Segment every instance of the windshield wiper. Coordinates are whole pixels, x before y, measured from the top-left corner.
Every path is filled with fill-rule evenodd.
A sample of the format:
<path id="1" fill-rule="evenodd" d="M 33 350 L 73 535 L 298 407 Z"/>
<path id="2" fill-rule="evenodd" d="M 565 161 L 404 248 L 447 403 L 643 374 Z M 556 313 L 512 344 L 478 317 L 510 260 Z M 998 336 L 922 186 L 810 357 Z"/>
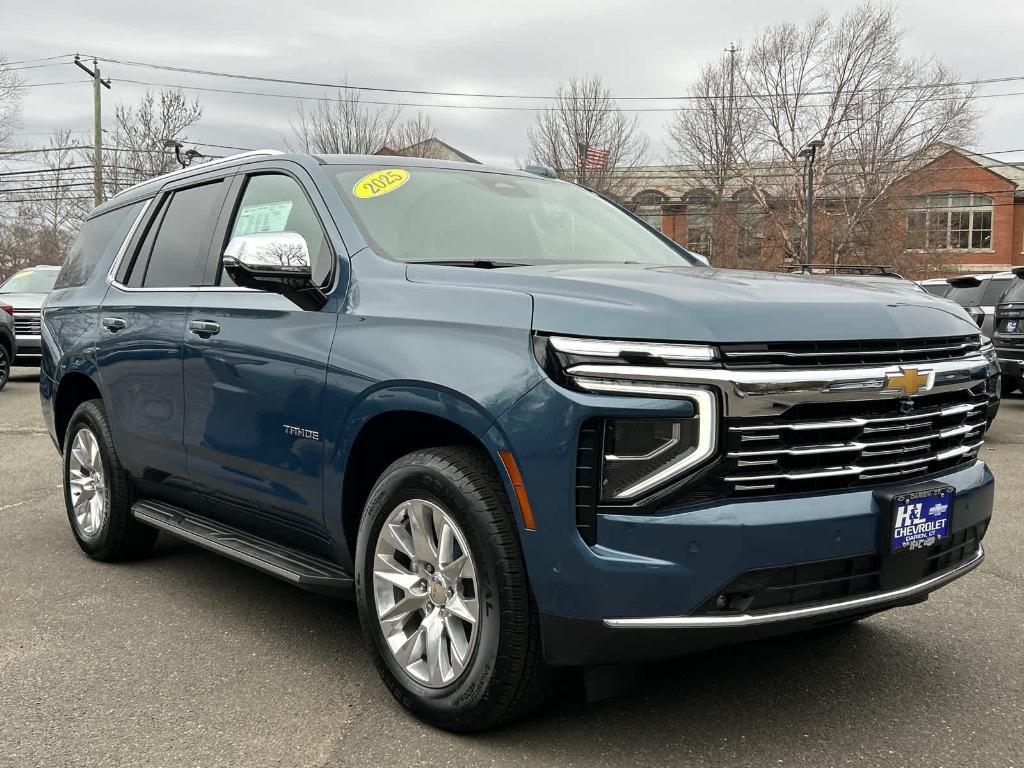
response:
<path id="1" fill-rule="evenodd" d="M 514 267 L 529 266 L 528 264 L 478 259 L 472 260 L 446 260 L 424 261 L 414 261 L 408 263 L 419 264 L 425 264 L 447 266 L 452 266 L 469 267 L 483 269 L 492 269 L 508 267 Z"/>

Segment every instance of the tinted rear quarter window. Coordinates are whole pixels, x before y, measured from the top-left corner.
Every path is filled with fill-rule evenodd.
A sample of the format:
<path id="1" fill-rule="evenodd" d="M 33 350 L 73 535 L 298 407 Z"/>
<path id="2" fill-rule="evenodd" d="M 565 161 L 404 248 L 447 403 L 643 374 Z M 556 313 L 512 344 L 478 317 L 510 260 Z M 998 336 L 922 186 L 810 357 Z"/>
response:
<path id="1" fill-rule="evenodd" d="M 1000 299 L 1012 280 L 1012 278 L 989 279 L 981 298 L 980 304 L 986 306 L 991 306 L 999 303 Z"/>
<path id="2" fill-rule="evenodd" d="M 209 251 L 209 246 L 224 196 L 224 182 L 218 181 L 176 191 L 165 204 L 145 237 L 128 279 L 128 285 L 134 287 L 155 287 L 166 288 L 194 286 L 200 283 Z"/>
<path id="3" fill-rule="evenodd" d="M 964 307 L 976 306 L 980 304 L 985 285 L 984 280 L 980 284 L 971 286 L 960 286 L 952 285 L 945 298 L 952 300 Z"/>
<path id="4" fill-rule="evenodd" d="M 1002 297 L 1002 302 L 1013 303 L 1024 302 L 1024 279 L 1019 278 L 1012 281 L 1007 289 L 1006 293 Z"/>
<path id="5" fill-rule="evenodd" d="M 99 261 L 106 263 L 120 247 L 143 206 L 143 201 L 87 219 L 74 242 L 54 285 L 55 289 L 81 286 L 87 282 Z"/>

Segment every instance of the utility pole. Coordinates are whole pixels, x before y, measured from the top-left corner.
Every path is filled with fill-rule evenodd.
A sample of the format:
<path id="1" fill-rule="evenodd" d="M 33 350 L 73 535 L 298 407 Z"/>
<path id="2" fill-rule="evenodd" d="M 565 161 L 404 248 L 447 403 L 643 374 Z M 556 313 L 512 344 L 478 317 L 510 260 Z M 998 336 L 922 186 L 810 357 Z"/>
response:
<path id="1" fill-rule="evenodd" d="M 725 49 L 729 56 L 729 76 L 728 99 L 726 107 L 725 124 L 725 146 L 724 161 L 722 169 L 722 177 L 718 180 L 719 186 L 719 197 L 724 196 L 724 190 L 728 180 L 728 175 L 734 167 L 733 158 L 734 123 L 736 54 L 741 50 L 731 41 L 729 47 Z"/>
<path id="2" fill-rule="evenodd" d="M 813 250 L 814 246 L 813 233 L 813 210 L 814 188 L 814 165 L 817 149 L 825 145 L 822 139 L 816 139 L 809 142 L 800 152 L 798 156 L 805 158 L 806 187 L 806 250 L 805 261 L 808 265 L 813 263 Z"/>
<path id="3" fill-rule="evenodd" d="M 110 80 L 102 80 L 97 60 L 93 58 L 93 66 L 91 70 L 81 62 L 80 57 L 77 53 L 74 59 L 74 64 L 87 73 L 93 79 L 93 107 L 94 111 L 93 162 L 94 177 L 93 184 L 94 206 L 98 206 L 102 201 L 102 133 L 101 86 L 111 89 Z"/>

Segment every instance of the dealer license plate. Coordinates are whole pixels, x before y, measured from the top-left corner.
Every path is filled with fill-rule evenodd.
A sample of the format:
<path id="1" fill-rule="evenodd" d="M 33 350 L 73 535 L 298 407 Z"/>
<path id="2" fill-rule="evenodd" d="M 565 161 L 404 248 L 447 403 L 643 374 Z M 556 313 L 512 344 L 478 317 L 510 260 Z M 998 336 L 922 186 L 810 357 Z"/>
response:
<path id="1" fill-rule="evenodd" d="M 893 496 L 892 504 L 891 552 L 913 550 L 928 546 L 949 535 L 954 492 L 954 488 L 946 486 Z"/>

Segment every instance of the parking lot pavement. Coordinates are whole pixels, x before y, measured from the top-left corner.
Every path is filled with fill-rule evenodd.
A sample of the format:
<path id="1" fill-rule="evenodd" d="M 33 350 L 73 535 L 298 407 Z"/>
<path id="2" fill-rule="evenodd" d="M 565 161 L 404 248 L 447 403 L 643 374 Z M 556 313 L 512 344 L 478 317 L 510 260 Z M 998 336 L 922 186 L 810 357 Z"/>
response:
<path id="1" fill-rule="evenodd" d="M 73 542 L 63 508 L 58 456 L 41 422 L 35 372 L 18 368 L 0 398 L 0 761 L 1 766 L 355 766 L 412 765 L 645 766 L 1024 766 L 1024 399 L 1007 400 L 983 451 L 997 476 L 996 515 L 986 541 L 988 558 L 979 570 L 935 594 L 926 604 L 893 611 L 849 627 L 725 649 L 657 666 L 641 690 L 600 704 L 587 704 L 571 683 L 541 714 L 484 736 L 456 737 L 419 724 L 392 702 L 363 650 L 354 607 L 308 594 L 180 542 L 163 538 L 154 556 L 144 562 L 110 565 L 88 561 Z"/>

